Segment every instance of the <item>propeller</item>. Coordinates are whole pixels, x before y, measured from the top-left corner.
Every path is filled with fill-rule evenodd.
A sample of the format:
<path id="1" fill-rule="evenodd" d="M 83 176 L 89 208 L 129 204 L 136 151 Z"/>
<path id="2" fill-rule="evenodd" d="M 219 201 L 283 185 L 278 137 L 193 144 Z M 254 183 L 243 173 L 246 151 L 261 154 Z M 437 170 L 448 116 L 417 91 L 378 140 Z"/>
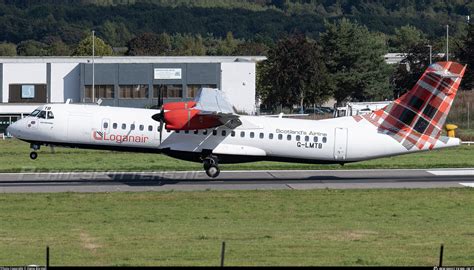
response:
<path id="1" fill-rule="evenodd" d="M 159 133 L 160 133 L 159 137 L 160 145 L 162 141 L 162 135 L 164 123 L 164 115 L 163 100 L 162 89 L 159 89 L 158 106 L 160 108 L 160 112 L 152 116 L 152 119 L 160 123 L 159 128 Z"/>

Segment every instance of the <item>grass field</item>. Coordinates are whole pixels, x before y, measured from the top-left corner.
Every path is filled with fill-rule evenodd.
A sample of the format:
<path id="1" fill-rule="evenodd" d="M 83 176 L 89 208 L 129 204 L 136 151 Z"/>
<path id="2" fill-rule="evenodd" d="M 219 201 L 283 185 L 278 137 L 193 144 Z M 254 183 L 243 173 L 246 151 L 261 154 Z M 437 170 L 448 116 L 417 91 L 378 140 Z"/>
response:
<path id="1" fill-rule="evenodd" d="M 202 165 L 198 163 L 192 163 L 171 158 L 163 155 L 155 154 L 132 153 L 105 151 L 62 148 L 56 147 L 54 155 L 48 147 L 44 147 L 40 150 L 38 159 L 33 161 L 29 157 L 29 144 L 16 140 L 0 140 L 0 172 L 43 171 L 149 171 L 172 170 L 202 170 Z M 342 167 L 338 165 L 327 165 L 272 162 L 259 162 L 239 164 L 220 165 L 223 170 L 250 169 L 347 169 L 392 168 L 431 168 L 454 167 L 474 167 L 474 146 L 462 146 L 459 147 L 373 160 L 369 161 L 347 164 Z"/>
<path id="2" fill-rule="evenodd" d="M 178 192 L 110 193 L 4 194 L 0 197 L 0 265 L 44 264 L 45 245 L 49 245 L 51 249 L 51 265 L 160 265 L 219 265 L 221 241 L 226 241 L 226 265 L 406 265 L 437 266 L 440 244 L 445 243 L 444 265 L 474 265 L 474 217 L 473 212 L 474 190 L 467 188 L 445 189 L 350 190 L 220 191 Z"/>

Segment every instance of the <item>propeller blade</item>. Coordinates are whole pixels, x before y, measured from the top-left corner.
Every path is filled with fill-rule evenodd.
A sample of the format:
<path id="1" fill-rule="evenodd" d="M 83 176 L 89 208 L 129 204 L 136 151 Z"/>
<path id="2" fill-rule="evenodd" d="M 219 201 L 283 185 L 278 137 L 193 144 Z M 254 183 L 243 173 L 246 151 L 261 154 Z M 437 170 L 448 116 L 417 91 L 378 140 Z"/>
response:
<path id="1" fill-rule="evenodd" d="M 164 124 L 162 119 L 160 122 L 160 139 L 159 137 L 160 145 L 162 143 L 162 139 L 163 125 Z"/>
<path id="2" fill-rule="evenodd" d="M 164 123 L 164 110 L 163 106 L 162 106 L 159 113 L 152 115 L 152 119 L 160 123 L 159 129 L 160 135 L 160 145 L 162 141 L 162 135 Z"/>

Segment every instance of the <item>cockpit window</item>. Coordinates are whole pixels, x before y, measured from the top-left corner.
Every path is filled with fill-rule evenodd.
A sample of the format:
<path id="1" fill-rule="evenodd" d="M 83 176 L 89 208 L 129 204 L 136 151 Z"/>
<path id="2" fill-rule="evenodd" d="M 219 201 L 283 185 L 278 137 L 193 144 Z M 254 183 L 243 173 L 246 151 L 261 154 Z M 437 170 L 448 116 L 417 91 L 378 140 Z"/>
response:
<path id="1" fill-rule="evenodd" d="M 41 118 L 45 119 L 46 117 L 46 111 L 41 111 L 37 116 L 39 117 L 37 118 Z"/>
<path id="2" fill-rule="evenodd" d="M 53 115 L 52 111 L 48 111 L 47 114 L 47 118 L 50 119 L 54 119 L 54 113 Z"/>
<path id="3" fill-rule="evenodd" d="M 31 116 L 37 116 L 40 111 L 41 110 L 37 110 L 37 109 L 33 111 L 30 115 Z"/>

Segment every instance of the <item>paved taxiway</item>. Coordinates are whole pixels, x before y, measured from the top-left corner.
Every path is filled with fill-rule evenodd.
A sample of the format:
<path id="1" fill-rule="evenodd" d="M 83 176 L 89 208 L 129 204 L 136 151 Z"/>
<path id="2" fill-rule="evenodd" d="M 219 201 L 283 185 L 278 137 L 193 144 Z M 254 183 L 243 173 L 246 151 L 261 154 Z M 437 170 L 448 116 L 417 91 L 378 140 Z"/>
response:
<path id="1" fill-rule="evenodd" d="M 223 171 L 217 179 L 209 179 L 202 171 L 174 172 L 72 172 L 50 173 L 0 173 L 0 193 L 15 192 L 96 192 L 133 191 L 198 190 L 229 190 L 284 189 L 317 189 L 328 188 L 332 189 L 373 188 L 417 188 L 474 187 L 474 169 L 421 169 L 389 170 L 320 170 L 316 171 L 306 170 L 278 171 Z"/>

